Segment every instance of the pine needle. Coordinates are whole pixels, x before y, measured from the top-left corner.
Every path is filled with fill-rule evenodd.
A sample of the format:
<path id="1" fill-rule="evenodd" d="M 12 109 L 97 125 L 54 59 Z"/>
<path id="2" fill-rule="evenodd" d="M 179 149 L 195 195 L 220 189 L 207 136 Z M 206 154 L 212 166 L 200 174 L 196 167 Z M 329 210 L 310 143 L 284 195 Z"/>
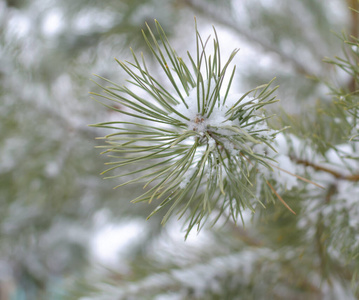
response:
<path id="1" fill-rule="evenodd" d="M 270 183 L 266 180 L 267 185 L 268 185 L 273 192 L 286 208 L 295 215 L 297 214 L 289 207 L 289 206 L 281 197 Z"/>

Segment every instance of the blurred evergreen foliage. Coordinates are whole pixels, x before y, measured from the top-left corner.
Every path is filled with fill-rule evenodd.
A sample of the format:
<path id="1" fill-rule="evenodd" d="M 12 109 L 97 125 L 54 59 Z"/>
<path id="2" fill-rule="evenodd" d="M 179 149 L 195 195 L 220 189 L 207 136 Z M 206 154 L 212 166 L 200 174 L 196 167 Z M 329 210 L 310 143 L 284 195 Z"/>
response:
<path id="1" fill-rule="evenodd" d="M 100 1 L 9 0 L 0 2 L 0 293 L 0 300 L 78 299 L 359 299 L 358 218 L 358 131 L 358 15 L 346 7 L 359 8 L 357 0 L 302 0 L 209 1 L 197 0 Z M 139 239 L 129 246 L 119 265 L 102 266 L 92 258 L 91 243 L 102 215 L 108 216 L 108 223 L 125 223 L 138 218 L 145 219 L 155 206 L 128 203 L 142 186 L 137 185 L 120 192 L 112 190 L 114 182 L 102 180 L 99 174 L 106 159 L 98 155 L 95 137 L 103 135 L 102 131 L 86 125 L 120 118 L 120 114 L 104 109 L 89 99 L 88 92 L 98 90 L 88 81 L 93 72 L 123 85 L 128 77 L 115 64 L 113 56 L 124 60 L 130 58 L 129 45 L 138 52 L 146 50 L 141 31 L 147 21 L 151 27 L 154 19 L 158 19 L 175 46 L 182 52 L 194 46 L 193 20 L 195 14 L 201 30 L 205 31 L 213 24 L 218 30 L 220 43 L 226 36 L 231 40 L 224 44 L 241 48 L 237 64 L 238 74 L 234 80 L 238 90 L 244 91 L 267 82 L 276 75 L 282 105 L 287 113 L 276 112 L 280 117 L 273 126 L 291 126 L 288 136 L 292 134 L 304 142 L 303 150 L 289 145 L 302 175 L 325 185 L 325 191 L 297 187 L 289 191 L 282 190 L 281 195 L 297 214 L 294 218 L 282 205 L 268 205 L 266 209 L 258 209 L 246 228 L 222 220 L 212 229 L 205 229 L 196 237 L 184 243 L 178 240 L 179 222 L 171 222 L 164 228 L 160 227 L 161 214 L 146 222 Z M 331 31 L 339 33 L 345 31 L 341 41 Z M 308 147 L 315 158 L 305 156 Z"/>

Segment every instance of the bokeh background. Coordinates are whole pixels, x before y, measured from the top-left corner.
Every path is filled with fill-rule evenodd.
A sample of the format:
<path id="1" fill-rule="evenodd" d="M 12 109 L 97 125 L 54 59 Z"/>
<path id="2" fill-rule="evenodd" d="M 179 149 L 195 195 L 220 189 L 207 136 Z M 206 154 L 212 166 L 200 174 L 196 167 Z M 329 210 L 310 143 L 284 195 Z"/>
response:
<path id="1" fill-rule="evenodd" d="M 335 75 L 340 84 L 349 80 L 344 74 L 337 74 L 331 66 L 321 62 L 324 57 L 332 57 L 341 53 L 341 43 L 332 32 L 357 34 L 358 21 L 348 6 L 357 7 L 357 1 L 331 0 L 122 0 L 95 1 L 91 0 L 0 0 L 0 300 L 73 299 L 97 299 L 97 293 L 110 295 L 115 288 L 156 273 L 227 254 L 237 247 L 236 236 L 238 230 L 229 224 L 193 235 L 184 243 L 181 221 L 173 220 L 164 229 L 160 224 L 161 214 L 145 221 L 153 206 L 143 204 L 130 204 L 132 193 L 140 186 L 131 186 L 115 191 L 116 180 L 103 180 L 100 174 L 107 159 L 96 146 L 101 144 L 95 138 L 107 133 L 87 125 L 105 121 L 120 119 L 121 115 L 105 108 L 91 99 L 88 93 L 99 89 L 90 79 L 96 80 L 94 73 L 123 85 L 127 77 L 115 62 L 115 57 L 121 60 L 131 59 L 129 46 L 139 54 L 142 50 L 151 64 L 151 59 L 142 37 L 141 29 L 145 29 L 145 21 L 152 27 L 154 18 L 159 21 L 179 54 L 185 56 L 187 51 L 195 51 L 194 15 L 202 36 L 213 34 L 212 25 L 216 26 L 224 57 L 235 48 L 241 49 L 235 60 L 237 70 L 233 87 L 242 93 L 275 77 L 281 86 L 278 92 L 282 108 L 298 117 L 303 107 L 314 104 L 318 98 L 326 98 L 328 91 L 324 84 L 311 78 L 329 78 Z M 138 295 L 149 290 L 148 299 L 191 299 L 186 293 L 174 298 L 153 280 L 136 287 Z M 180 291 L 183 279 L 169 283 L 172 291 Z M 147 299 L 144 295 L 127 299 Z M 235 299 L 230 296 L 217 299 Z"/>

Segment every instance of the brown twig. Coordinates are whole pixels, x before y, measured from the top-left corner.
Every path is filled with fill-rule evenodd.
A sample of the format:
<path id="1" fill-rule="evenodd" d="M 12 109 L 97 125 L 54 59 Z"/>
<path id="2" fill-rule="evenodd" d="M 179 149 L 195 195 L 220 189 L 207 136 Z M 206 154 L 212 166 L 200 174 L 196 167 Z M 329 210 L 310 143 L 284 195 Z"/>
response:
<path id="1" fill-rule="evenodd" d="M 359 37 L 359 14 L 358 12 L 359 8 L 359 4 L 358 0 L 347 0 L 349 8 L 351 9 L 350 12 L 350 25 L 349 23 L 350 29 L 350 37 L 354 38 L 354 39 Z M 348 87 L 351 92 L 352 92 L 356 91 L 357 87 L 355 76 L 353 76 L 350 81 Z M 358 63 L 356 56 L 353 55 L 353 59 Z"/>
<path id="2" fill-rule="evenodd" d="M 338 179 L 350 181 L 357 182 L 359 181 L 359 174 L 349 175 L 345 175 L 336 171 L 323 166 L 318 165 L 309 161 L 301 159 L 291 156 L 291 160 L 292 160 L 298 164 L 306 166 L 309 166 L 318 171 L 322 171 L 330 174 L 336 178 Z"/>
<path id="3" fill-rule="evenodd" d="M 358 0 L 346 0 L 348 1 L 348 5 L 351 9 L 350 14 L 351 12 L 350 19 L 350 35 L 354 37 L 358 37 L 359 33 L 359 15 L 357 11 L 359 10 L 359 4 Z"/>

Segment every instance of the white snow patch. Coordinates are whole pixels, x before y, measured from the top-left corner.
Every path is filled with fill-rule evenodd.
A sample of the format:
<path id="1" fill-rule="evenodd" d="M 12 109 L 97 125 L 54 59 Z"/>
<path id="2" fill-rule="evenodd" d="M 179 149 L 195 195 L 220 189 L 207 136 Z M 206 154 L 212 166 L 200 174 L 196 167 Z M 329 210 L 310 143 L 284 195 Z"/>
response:
<path id="1" fill-rule="evenodd" d="M 42 30 L 45 35 L 50 36 L 56 35 L 58 33 L 62 30 L 64 24 L 63 23 L 61 10 L 55 8 L 51 10 L 44 16 L 44 18 L 42 22 Z"/>
<path id="2" fill-rule="evenodd" d="M 198 96 L 197 88 L 192 89 L 184 100 L 188 107 L 182 102 L 175 107 L 178 113 L 190 119 L 187 120 L 173 112 L 170 116 L 188 125 L 188 130 L 194 130 L 203 135 L 207 128 L 211 127 L 211 129 L 217 131 L 222 134 L 234 134 L 228 130 L 220 129 L 223 126 L 239 125 L 237 121 L 230 121 L 226 115 L 227 111 L 242 97 L 242 94 L 234 94 L 228 96 L 224 105 L 220 102 L 215 104 L 212 112 L 209 117 L 205 116 L 202 116 L 201 112 L 203 103 L 203 96 L 201 90 Z M 205 91 L 210 83 L 209 95 L 211 95 L 215 86 L 215 81 L 213 78 L 209 84 L 208 80 L 204 81 Z M 253 98 L 249 97 L 245 97 L 239 104 L 244 105 L 249 104 L 253 102 Z M 200 97 L 200 100 L 198 104 L 198 97 Z"/>
<path id="3" fill-rule="evenodd" d="M 144 232 L 144 221 L 134 220 L 128 220 L 128 221 L 116 224 L 105 224 L 99 227 L 95 233 L 91 245 L 93 257 L 100 262 L 105 265 L 111 266 L 119 264 L 121 256 L 125 254 L 128 247 L 136 240 L 140 239 Z"/>

